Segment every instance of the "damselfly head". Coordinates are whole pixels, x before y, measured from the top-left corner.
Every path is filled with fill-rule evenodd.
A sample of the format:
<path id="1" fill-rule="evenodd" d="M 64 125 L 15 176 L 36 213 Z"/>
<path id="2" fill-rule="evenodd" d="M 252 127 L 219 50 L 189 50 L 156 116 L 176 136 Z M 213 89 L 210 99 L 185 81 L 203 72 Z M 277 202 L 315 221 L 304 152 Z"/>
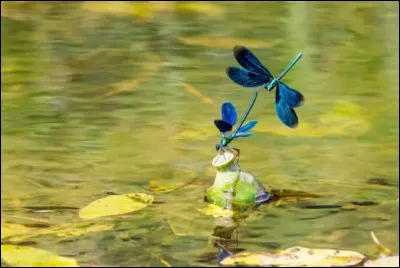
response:
<path id="1" fill-rule="evenodd" d="M 229 139 L 225 137 L 223 138 L 222 139 L 220 143 L 221 146 L 227 146 L 229 142 Z"/>
<path id="2" fill-rule="evenodd" d="M 216 147 L 216 151 L 219 151 L 221 148 L 220 144 L 216 144 L 215 149 Z"/>

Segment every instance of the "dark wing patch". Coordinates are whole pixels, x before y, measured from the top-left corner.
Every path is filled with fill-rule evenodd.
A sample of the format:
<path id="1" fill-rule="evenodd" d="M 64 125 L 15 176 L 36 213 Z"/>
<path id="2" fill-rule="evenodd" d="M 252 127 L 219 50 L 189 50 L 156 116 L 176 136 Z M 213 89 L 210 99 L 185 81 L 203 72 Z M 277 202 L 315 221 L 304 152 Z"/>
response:
<path id="1" fill-rule="evenodd" d="M 273 76 L 272 75 L 267 69 L 266 67 L 262 65 L 260 61 L 258 59 L 250 50 L 243 46 L 235 46 L 233 50 L 234 51 L 234 55 L 239 64 L 244 68 L 251 72 L 256 73 L 260 75 L 265 76 L 271 80 Z"/>
<path id="2" fill-rule="evenodd" d="M 231 131 L 232 129 L 232 125 L 225 121 L 221 120 L 214 120 L 214 122 L 216 126 L 219 130 L 219 131 L 223 133 L 226 132 Z"/>

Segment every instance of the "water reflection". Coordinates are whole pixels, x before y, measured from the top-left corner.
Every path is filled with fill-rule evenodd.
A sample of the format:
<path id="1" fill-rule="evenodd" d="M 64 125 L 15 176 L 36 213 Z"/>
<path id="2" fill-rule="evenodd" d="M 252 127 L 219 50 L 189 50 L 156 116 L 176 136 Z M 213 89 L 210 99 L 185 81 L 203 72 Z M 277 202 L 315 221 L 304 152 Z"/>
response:
<path id="1" fill-rule="evenodd" d="M 76 210 L 31 210 L 26 207 L 63 207 L 80 208 L 110 192 L 116 193 L 147 192 L 155 195 L 157 203 L 135 214 L 106 218 L 98 224 L 113 223 L 116 229 L 92 233 L 61 243 L 53 234 L 29 239 L 37 247 L 77 258 L 79 262 L 98 265 L 133 266 L 162 265 L 160 258 L 175 266 L 215 264 L 195 261 L 211 252 L 215 261 L 216 249 L 207 243 L 214 226 L 213 218 L 200 213 L 204 192 L 212 183 L 214 174 L 208 170 L 219 136 L 212 122 L 218 117 L 220 104 L 226 100 L 233 102 L 242 114 L 252 94 L 234 84 L 225 76 L 226 67 L 235 64 L 231 49 L 238 44 L 248 46 L 273 70 L 281 70 L 299 50 L 303 53 L 302 59 L 284 82 L 295 85 L 306 97 L 306 105 L 297 111 L 301 121 L 297 131 L 287 132 L 276 117 L 271 96 L 259 97 L 250 117 L 260 121 L 253 138 L 235 143 L 241 150 L 241 163 L 263 183 L 279 189 L 335 194 L 298 203 L 262 207 L 239 227 L 239 247 L 250 251 L 265 251 L 270 247 L 287 248 L 299 243 L 306 247 L 348 248 L 373 255 L 376 249 L 370 244 L 369 231 L 373 230 L 394 252 L 398 251 L 398 187 L 399 107 L 398 2 L 220 2 L 153 2 L 132 3 L 60 2 L 21 2 L 2 2 L 1 80 L 2 182 L 1 192 L 2 221 L 18 224 L 74 225 L 80 223 Z M 186 187 L 167 193 L 151 193 L 149 182 L 156 179 L 161 185 L 182 185 L 196 177 L 201 178 Z M 135 232 L 132 239 L 120 238 L 120 232 Z M 344 204 L 354 205 L 344 210 L 336 206 Z"/>

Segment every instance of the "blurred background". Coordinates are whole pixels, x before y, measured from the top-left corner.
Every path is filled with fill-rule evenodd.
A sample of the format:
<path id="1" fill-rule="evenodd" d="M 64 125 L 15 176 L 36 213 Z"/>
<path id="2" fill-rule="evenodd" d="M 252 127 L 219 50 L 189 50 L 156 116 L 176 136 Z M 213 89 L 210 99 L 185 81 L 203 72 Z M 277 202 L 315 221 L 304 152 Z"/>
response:
<path id="1" fill-rule="evenodd" d="M 356 250 L 365 254 L 377 254 L 369 234 L 372 230 L 386 246 L 398 252 L 399 169 L 399 2 L 55 2 L 1 1 L 1 213 L 3 222 L 18 224 L 30 229 L 80 225 L 78 210 L 94 200 L 115 193 L 145 192 L 154 195 L 156 203 L 134 214 L 103 218 L 94 223 L 112 224 L 113 228 L 103 231 L 84 232 L 80 235 L 63 237 L 52 235 L 35 236 L 18 243 L 53 251 L 60 255 L 73 257 L 86 264 L 124 266 L 160 266 L 163 259 L 174 266 L 216 265 L 216 250 L 209 242 L 215 219 L 201 213 L 204 192 L 213 182 L 215 171 L 211 164 L 220 135 L 212 120 L 220 118 L 220 105 L 225 101 L 234 102 L 240 117 L 249 103 L 254 91 L 233 84 L 224 72 L 228 66 L 238 66 L 231 50 L 236 44 L 248 47 L 275 76 L 283 71 L 300 51 L 304 56 L 282 81 L 305 95 L 305 105 L 296 109 L 300 121 L 297 129 L 289 129 L 280 122 L 275 112 L 274 93 L 261 92 L 248 120 L 259 120 L 254 137 L 235 141 L 231 144 L 241 149 L 241 167 L 272 187 L 319 193 L 329 193 L 329 197 L 287 204 L 266 206 L 253 213 L 238 229 L 239 248 L 251 251 L 269 251 L 294 246 Z M 167 192 L 159 188 L 192 183 L 179 190 Z"/>

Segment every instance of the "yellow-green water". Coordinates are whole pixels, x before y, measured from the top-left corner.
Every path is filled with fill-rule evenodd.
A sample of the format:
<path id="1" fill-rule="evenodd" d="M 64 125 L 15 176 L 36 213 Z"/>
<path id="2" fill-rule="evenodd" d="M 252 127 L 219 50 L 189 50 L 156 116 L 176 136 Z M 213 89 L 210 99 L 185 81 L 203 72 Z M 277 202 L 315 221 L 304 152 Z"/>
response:
<path id="1" fill-rule="evenodd" d="M 399 4 L 395 2 L 234 2 L 176 3 L 170 2 L 136 3 L 26 2 L 12 3 L 2 2 L 1 79 L 1 203 L 2 221 L 43 229 L 64 224 L 74 226 L 83 222 L 77 212 L 89 203 L 110 193 L 122 194 L 136 192 L 153 194 L 156 203 L 129 215 L 101 218 L 92 222 L 98 224 L 112 224 L 112 229 L 63 238 L 52 235 L 35 236 L 20 243 L 72 257 L 85 264 L 124 266 L 161 266 L 163 259 L 173 266 L 193 266 L 216 265 L 216 249 L 208 242 L 214 226 L 214 218 L 201 213 L 204 192 L 213 182 L 215 171 L 211 165 L 220 136 L 212 121 L 220 117 L 220 103 L 229 100 L 235 104 L 241 117 L 252 96 L 252 91 L 232 83 L 224 72 L 228 66 L 238 66 L 231 49 L 237 44 L 249 47 L 275 75 L 279 74 L 300 51 L 304 56 L 282 81 L 304 93 L 305 104 L 296 110 L 300 120 L 299 127 L 293 130 L 283 126 L 275 114 L 274 93 L 261 92 L 248 120 L 259 120 L 254 137 L 234 141 L 233 145 L 241 149 L 241 167 L 264 183 L 279 188 L 330 194 L 329 197 L 262 207 L 242 223 L 238 231 L 239 248 L 251 251 L 269 251 L 294 246 L 347 249 L 373 255 L 377 253 L 368 232 L 373 231 L 388 248 L 398 252 L 399 92 Z M 153 180 L 160 185 L 183 184 L 197 178 L 194 182 L 181 189 L 167 193 L 153 193 L 148 184 Z M 352 210 L 341 210 L 339 206 L 353 204 Z"/>

